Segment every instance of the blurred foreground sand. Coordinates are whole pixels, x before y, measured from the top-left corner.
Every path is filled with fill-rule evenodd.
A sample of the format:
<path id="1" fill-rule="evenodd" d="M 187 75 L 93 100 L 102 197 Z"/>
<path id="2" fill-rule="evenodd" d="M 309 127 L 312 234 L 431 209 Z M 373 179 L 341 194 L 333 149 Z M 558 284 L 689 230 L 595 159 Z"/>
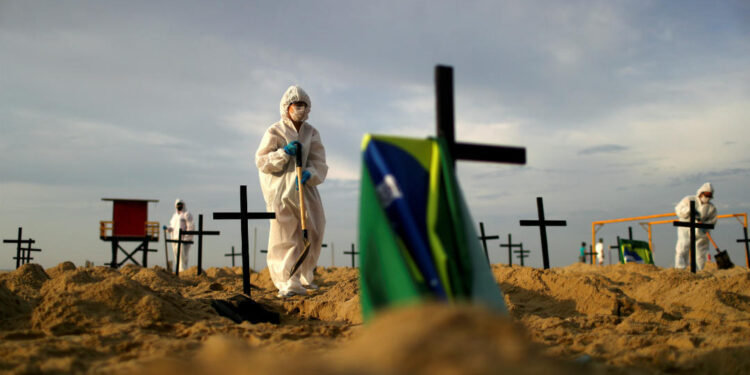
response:
<path id="1" fill-rule="evenodd" d="M 210 298 L 227 298 L 243 290 L 239 268 L 212 268 L 198 278 L 193 267 L 178 278 L 158 267 L 147 269 L 128 265 L 116 271 L 105 267 L 82 268 L 67 262 L 46 270 L 34 263 L 0 276 L 0 371 L 11 373 L 207 373 L 238 374 L 264 373 L 373 374 L 616 373 L 746 373 L 750 367 L 750 273 L 744 268 L 724 270 L 709 269 L 696 275 L 683 271 L 634 264 L 599 267 L 582 264 L 548 270 L 496 265 L 492 269 L 509 305 L 510 317 L 499 316 L 477 307 L 462 306 L 452 307 L 430 304 L 389 311 L 368 325 L 362 325 L 356 268 L 317 268 L 316 275 L 320 290 L 285 300 L 277 299 L 266 269 L 251 276 L 254 299 L 281 314 L 282 324 L 236 324 L 215 314 L 209 305 Z"/>

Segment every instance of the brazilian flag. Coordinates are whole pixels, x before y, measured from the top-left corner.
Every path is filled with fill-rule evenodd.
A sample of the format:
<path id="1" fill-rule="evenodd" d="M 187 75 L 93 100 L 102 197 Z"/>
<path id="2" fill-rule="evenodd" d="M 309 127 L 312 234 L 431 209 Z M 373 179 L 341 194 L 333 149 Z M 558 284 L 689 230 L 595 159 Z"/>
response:
<path id="1" fill-rule="evenodd" d="M 654 264 L 651 250 L 648 242 L 635 240 L 619 239 L 619 253 L 620 263 L 631 263 Z"/>
<path id="2" fill-rule="evenodd" d="M 480 303 L 503 312 L 507 312 L 502 294 L 491 272 L 455 176 L 443 139 L 418 139 L 389 136 L 365 135 L 362 145 L 362 157 L 359 228 L 361 301 L 365 320 L 369 320 L 379 308 L 411 304 L 427 300 Z"/>

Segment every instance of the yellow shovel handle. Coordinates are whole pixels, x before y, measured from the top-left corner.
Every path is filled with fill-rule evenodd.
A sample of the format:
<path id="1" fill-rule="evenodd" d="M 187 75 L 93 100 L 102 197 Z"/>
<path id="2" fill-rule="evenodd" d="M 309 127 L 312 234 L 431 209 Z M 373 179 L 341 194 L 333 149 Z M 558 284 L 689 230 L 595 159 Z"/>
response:
<path id="1" fill-rule="evenodd" d="M 302 169 L 299 165 L 296 168 L 299 195 L 300 207 L 301 227 L 303 231 L 307 229 L 306 224 L 306 217 L 305 213 L 306 213 L 304 197 L 304 190 L 302 180 Z"/>

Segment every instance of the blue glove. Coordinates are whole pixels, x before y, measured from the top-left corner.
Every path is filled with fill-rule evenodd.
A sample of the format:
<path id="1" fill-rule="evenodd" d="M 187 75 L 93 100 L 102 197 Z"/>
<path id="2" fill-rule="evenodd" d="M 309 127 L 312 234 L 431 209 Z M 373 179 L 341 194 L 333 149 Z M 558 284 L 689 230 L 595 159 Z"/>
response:
<path id="1" fill-rule="evenodd" d="M 286 154 L 293 156 L 295 156 L 297 148 L 297 144 L 298 145 L 301 143 L 297 141 L 293 141 L 284 146 L 284 150 Z"/>
<path id="2" fill-rule="evenodd" d="M 311 174 L 309 171 L 305 170 L 304 170 L 302 174 L 302 184 L 305 184 L 307 180 L 308 181 L 311 176 Z M 295 184 L 296 190 L 299 190 L 299 185 L 296 177 L 295 180 Z"/>

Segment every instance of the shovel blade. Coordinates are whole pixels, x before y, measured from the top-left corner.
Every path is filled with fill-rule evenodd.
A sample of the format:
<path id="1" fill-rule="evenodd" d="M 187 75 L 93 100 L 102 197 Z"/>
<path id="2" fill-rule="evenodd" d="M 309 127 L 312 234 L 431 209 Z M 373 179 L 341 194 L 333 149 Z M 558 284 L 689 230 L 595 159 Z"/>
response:
<path id="1" fill-rule="evenodd" d="M 291 278 L 299 268 L 302 264 L 309 253 L 310 248 L 311 244 L 307 238 L 303 239 L 304 246 L 303 250 L 299 256 L 290 272 L 289 277 Z"/>

